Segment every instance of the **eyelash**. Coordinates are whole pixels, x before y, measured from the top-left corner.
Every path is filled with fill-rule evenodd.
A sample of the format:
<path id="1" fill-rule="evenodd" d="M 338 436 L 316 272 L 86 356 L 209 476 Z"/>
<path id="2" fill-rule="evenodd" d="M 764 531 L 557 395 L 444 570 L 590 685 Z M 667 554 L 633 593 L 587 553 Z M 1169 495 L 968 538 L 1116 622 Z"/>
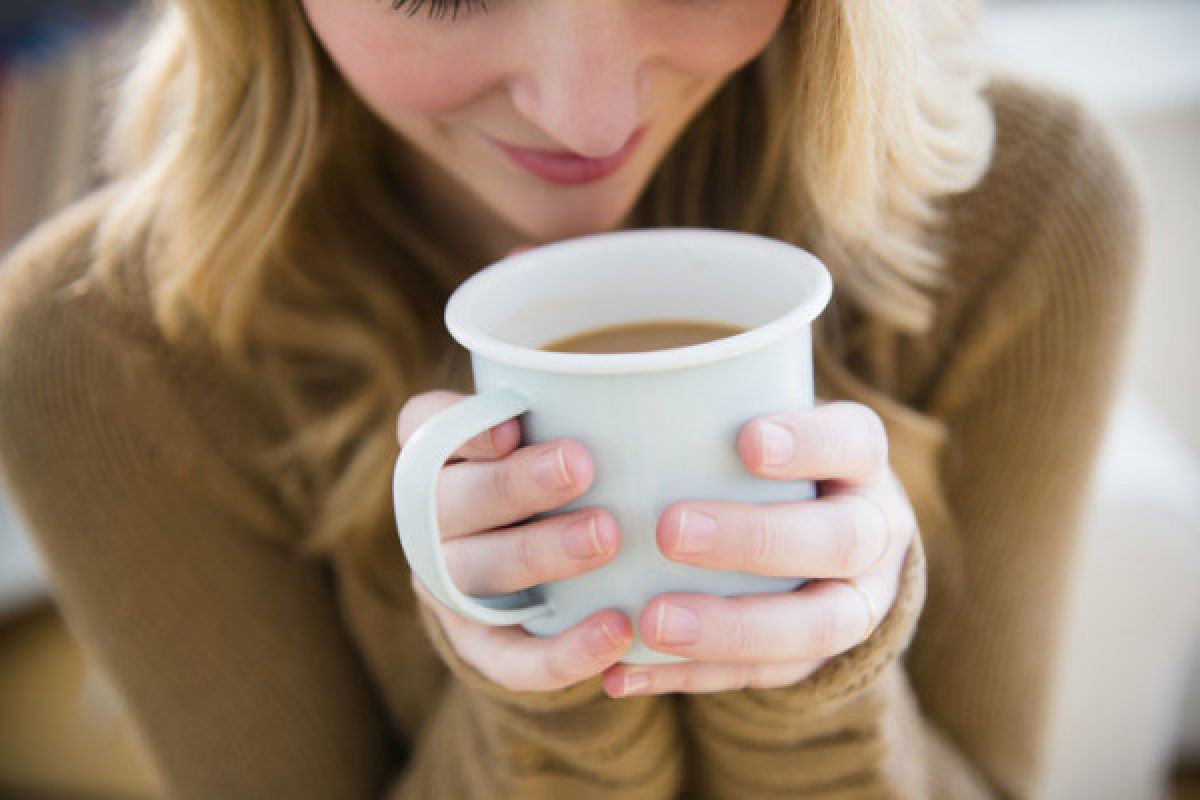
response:
<path id="1" fill-rule="evenodd" d="M 469 16 L 476 9 L 485 14 L 487 13 L 487 0 L 429 0 L 430 8 L 427 16 L 431 19 L 444 19 L 449 11 L 452 21 L 457 19 L 460 8 L 467 8 L 464 17 Z M 412 17 L 422 8 L 426 0 L 390 0 L 392 10 L 399 11 L 407 7 L 406 15 Z"/>

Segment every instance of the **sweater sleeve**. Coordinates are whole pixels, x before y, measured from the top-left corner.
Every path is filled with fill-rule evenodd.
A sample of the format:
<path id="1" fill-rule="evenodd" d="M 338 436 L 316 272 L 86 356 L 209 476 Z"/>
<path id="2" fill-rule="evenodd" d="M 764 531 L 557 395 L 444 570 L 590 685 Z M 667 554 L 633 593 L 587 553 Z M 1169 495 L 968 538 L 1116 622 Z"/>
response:
<path id="1" fill-rule="evenodd" d="M 1055 664 L 1056 644 L 1084 500 L 1118 376 L 1140 249 L 1137 191 L 1103 129 L 1076 108 L 1069 116 L 1067 141 L 1036 167 L 1054 171 L 1037 228 L 983 293 L 924 410 L 946 425 L 949 445 L 941 470 L 963 576 L 959 595 L 923 612 L 919 665 L 905 649 L 918 618 L 926 581 L 920 544 L 908 556 L 898 601 L 874 635 L 796 686 L 685 696 L 684 729 L 689 741 L 688 796 L 703 800 L 775 797 L 850 798 L 938 798 L 1029 797 L 1034 794 Z"/>
<path id="2" fill-rule="evenodd" d="M 208 401 L 227 392 L 213 384 L 217 376 L 149 338 L 120 329 L 118 317 L 98 313 L 93 292 L 45 286 L 44 274 L 60 267 L 21 256 L 7 260 L 0 280 L 0 476 L 46 566 L 55 597 L 69 626 L 120 694 L 170 796 L 179 798 L 312 797 L 490 798 L 609 797 L 614 786 L 625 796 L 650 800 L 672 797 L 681 761 L 666 700 L 628 704 L 598 698 L 592 681 L 537 697 L 507 691 L 473 676 L 449 684 L 409 753 L 398 745 L 384 708 L 342 614 L 328 562 L 296 555 L 301 525 L 247 453 L 259 434 L 252 412 L 237 403 Z"/>
<path id="3" fill-rule="evenodd" d="M 44 563 L 55 599 L 69 628 L 117 691 L 147 747 L 162 788 L 172 797 L 368 797 L 378 790 L 392 754 L 386 720 L 329 599 L 328 578 L 318 561 L 297 559 L 289 542 L 295 526 L 260 491 L 260 483 L 228 456 L 185 410 L 190 404 L 162 374 L 160 356 L 80 310 L 85 301 L 66 290 L 32 294 L 16 283 L 47 264 L 6 263 L 3 307 L 0 311 L 0 461 L 7 492 Z M 194 392 L 211 391 L 197 382 Z"/>
<path id="4" fill-rule="evenodd" d="M 419 604 L 420 622 L 453 675 L 448 690 L 418 746 L 413 768 L 396 780 L 395 798 L 516 798 L 536 800 L 628 798 L 632 800 L 666 800 L 677 797 L 682 777 L 683 754 L 669 697 L 642 697 L 633 702 L 607 697 L 599 675 L 551 692 L 511 691 L 496 684 L 457 654 L 435 614 Z"/>

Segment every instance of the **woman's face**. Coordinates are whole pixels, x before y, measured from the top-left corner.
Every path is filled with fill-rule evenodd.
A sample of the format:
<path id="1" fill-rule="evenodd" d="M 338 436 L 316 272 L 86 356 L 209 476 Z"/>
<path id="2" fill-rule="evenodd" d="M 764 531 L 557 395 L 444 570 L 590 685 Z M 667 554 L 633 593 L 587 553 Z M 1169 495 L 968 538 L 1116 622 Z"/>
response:
<path id="1" fill-rule="evenodd" d="M 401 0 L 398 10 L 392 0 L 301 0 L 313 30 L 350 85 L 389 126 L 468 190 L 475 202 L 532 241 L 545 241 L 617 227 L 632 207 L 656 167 L 685 126 L 730 74 L 760 53 L 782 22 L 789 0 L 485 0 L 450 0 Z M 557 158 L 509 152 L 504 146 L 560 152 Z"/>

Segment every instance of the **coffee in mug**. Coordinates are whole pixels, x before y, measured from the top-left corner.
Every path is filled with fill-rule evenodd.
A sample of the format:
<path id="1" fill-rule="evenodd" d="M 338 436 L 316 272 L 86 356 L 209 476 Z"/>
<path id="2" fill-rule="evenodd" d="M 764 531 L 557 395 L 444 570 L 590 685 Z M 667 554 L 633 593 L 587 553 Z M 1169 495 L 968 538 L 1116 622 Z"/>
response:
<path id="1" fill-rule="evenodd" d="M 650 320 L 591 329 L 564 337 L 543 345 L 540 349 L 555 352 L 600 354 L 654 351 L 700 344 L 744 332 L 747 327 L 700 320 Z"/>

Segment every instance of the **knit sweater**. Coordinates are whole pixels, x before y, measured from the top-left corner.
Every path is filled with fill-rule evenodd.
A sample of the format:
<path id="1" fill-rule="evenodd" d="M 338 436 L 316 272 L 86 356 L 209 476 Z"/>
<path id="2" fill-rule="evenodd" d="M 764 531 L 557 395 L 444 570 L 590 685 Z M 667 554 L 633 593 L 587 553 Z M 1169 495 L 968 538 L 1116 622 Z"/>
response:
<path id="1" fill-rule="evenodd" d="M 509 691 L 460 658 L 432 615 L 417 603 L 387 604 L 344 559 L 301 553 L 305 519 L 280 499 L 259 454 L 278 434 L 270 386 L 234 373 L 209 349 L 168 345 L 154 325 L 145 298 L 117 305 L 85 280 L 89 239 L 107 196 L 100 190 L 43 224 L 8 255 L 0 273 L 0 475 L 47 565 L 56 598 L 71 628 L 120 692 L 173 797 L 510 799 L 514 800 L 828 798 L 1030 797 L 1036 789 L 1067 585 L 1075 557 L 1082 506 L 1120 366 L 1140 250 L 1139 202 L 1134 184 L 1105 127 L 1069 98 L 1007 80 L 993 80 L 987 92 L 998 123 L 995 155 L 981 184 L 947 201 L 948 281 L 929 332 L 874 338 L 860 366 L 818 364 L 818 395 L 838 400 L 844 381 L 857 380 L 888 425 L 890 461 L 902 482 L 925 466 L 937 476 L 949 519 L 933 537 L 930 511 L 916 508 L 923 533 L 908 554 L 896 603 L 871 637 L 792 687 L 610 699 L 596 677 L 551 692 Z"/>

